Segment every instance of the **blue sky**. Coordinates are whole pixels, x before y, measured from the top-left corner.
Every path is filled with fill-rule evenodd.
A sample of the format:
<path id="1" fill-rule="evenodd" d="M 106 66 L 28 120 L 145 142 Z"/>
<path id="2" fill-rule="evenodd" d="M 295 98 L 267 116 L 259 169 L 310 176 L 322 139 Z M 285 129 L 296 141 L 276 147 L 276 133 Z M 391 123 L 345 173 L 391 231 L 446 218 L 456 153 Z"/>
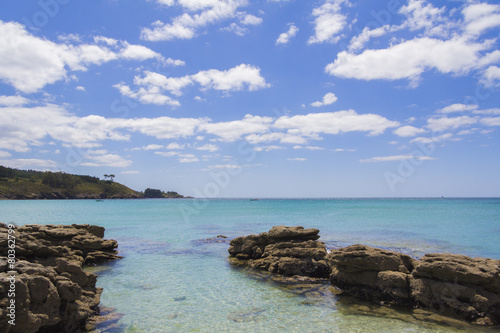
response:
<path id="1" fill-rule="evenodd" d="M 0 165 L 94 175 L 115 174 L 116 180 L 138 190 L 153 187 L 199 197 L 329 197 L 500 196 L 500 133 L 500 49 L 500 6 L 494 1 L 356 0 L 320 0 L 316 1 L 280 0 L 150 0 L 122 1 L 43 0 L 26 2 L 4 0 L 0 6 Z"/>

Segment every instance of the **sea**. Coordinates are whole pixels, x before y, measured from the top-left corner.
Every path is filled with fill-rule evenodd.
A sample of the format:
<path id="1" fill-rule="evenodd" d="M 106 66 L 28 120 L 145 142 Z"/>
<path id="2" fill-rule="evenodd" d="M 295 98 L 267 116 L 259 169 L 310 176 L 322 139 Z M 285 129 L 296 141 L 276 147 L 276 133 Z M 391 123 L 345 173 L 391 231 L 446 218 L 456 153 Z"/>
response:
<path id="1" fill-rule="evenodd" d="M 500 198 L 337 198 L 332 199 L 191 199 L 93 200 L 0 201 L 0 222 L 16 224 L 94 224 L 106 227 L 105 238 L 118 240 L 121 260 L 88 269 L 98 274 L 98 286 L 104 288 L 101 300 L 102 312 L 108 320 L 98 326 L 96 332 L 359 332 L 491 332 L 499 330 L 415 320 L 410 313 L 347 299 L 331 286 L 289 286 L 268 275 L 232 266 L 228 260 L 229 240 L 236 237 L 264 232 L 277 225 L 296 226 L 319 229 L 321 238 L 329 250 L 358 243 L 406 253 L 417 259 L 426 253 L 456 253 L 476 257 L 500 258 Z"/>

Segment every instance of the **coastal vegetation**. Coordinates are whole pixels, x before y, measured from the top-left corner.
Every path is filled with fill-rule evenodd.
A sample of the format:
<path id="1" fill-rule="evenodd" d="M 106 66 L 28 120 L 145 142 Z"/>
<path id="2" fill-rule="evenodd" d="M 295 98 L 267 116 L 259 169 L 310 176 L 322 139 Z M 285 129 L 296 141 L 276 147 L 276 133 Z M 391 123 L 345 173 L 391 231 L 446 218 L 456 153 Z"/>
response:
<path id="1" fill-rule="evenodd" d="M 60 172 L 28 170 L 23 170 L 0 166 L 0 199 L 99 199 L 132 198 L 148 198 L 152 197 L 169 198 L 182 198 L 183 196 L 175 192 L 163 192 L 159 190 L 161 196 L 147 196 L 149 188 L 144 192 L 135 191 L 124 185 L 114 181 L 115 175 L 104 175 L 105 181 L 94 176 L 84 175 L 77 175 Z"/>

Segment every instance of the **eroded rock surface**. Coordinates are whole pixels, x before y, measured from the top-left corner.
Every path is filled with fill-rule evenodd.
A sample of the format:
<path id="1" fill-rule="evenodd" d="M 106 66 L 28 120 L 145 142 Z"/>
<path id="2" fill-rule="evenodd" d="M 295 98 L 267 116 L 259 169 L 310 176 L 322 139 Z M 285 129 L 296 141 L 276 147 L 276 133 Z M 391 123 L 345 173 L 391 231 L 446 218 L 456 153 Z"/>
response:
<path id="1" fill-rule="evenodd" d="M 332 269 L 331 282 L 345 292 L 354 296 L 373 301 L 394 305 L 429 310 L 445 316 L 449 316 L 480 325 L 500 325 L 500 260 L 496 260 L 481 258 L 471 258 L 463 255 L 445 254 L 428 254 L 419 260 L 415 260 L 406 255 L 362 245 L 354 245 L 333 251 L 327 255 L 327 259 Z"/>
<path id="2" fill-rule="evenodd" d="M 235 238 L 230 243 L 229 251 L 232 263 L 261 269 L 287 276 L 304 276 L 318 278 L 329 276 L 332 286 L 337 287 L 345 294 L 380 304 L 410 309 L 413 317 L 428 321 L 433 315 L 437 318 L 454 318 L 478 325 L 500 325 L 500 260 L 480 258 L 471 258 L 463 255 L 447 254 L 428 254 L 418 260 L 401 253 L 360 245 L 354 245 L 334 250 L 327 254 L 324 243 L 317 241 L 319 230 L 300 227 L 277 226 L 266 233 Z"/>
<path id="3" fill-rule="evenodd" d="M 258 235 L 250 235 L 233 239 L 230 243 L 229 252 L 232 257 L 242 261 L 247 265 L 252 267 L 266 270 L 286 276 L 292 276 L 296 275 L 323 278 L 328 277 L 330 273 L 330 269 L 325 260 L 326 253 L 326 248 L 324 243 L 319 241 L 318 229 L 305 229 L 302 227 L 295 227 L 275 226 L 269 232 L 265 232 Z"/>
<path id="4" fill-rule="evenodd" d="M 116 253 L 117 241 L 103 239 L 104 227 L 88 225 L 26 225 L 15 229 L 15 249 L 16 253 L 15 274 L 8 273 L 11 269 L 7 263 L 8 226 L 0 222 L 0 332 L 75 332 L 84 331 L 87 319 L 97 314 L 102 288 L 96 288 L 97 275 L 83 271 L 82 266 L 120 258 Z M 9 324 L 8 309 L 11 299 L 15 299 L 15 327 Z M 15 286 L 15 297 L 9 297 L 12 282 Z"/>

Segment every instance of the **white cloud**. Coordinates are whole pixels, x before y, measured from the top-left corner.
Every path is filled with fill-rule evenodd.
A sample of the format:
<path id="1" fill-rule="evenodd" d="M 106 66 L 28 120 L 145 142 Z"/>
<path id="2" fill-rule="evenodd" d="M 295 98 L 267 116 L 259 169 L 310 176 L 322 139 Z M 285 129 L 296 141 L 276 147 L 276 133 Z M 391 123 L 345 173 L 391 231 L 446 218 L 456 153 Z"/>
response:
<path id="1" fill-rule="evenodd" d="M 262 23 L 263 19 L 259 17 L 253 15 L 247 14 L 249 15 L 245 15 L 245 16 L 240 22 L 241 24 L 246 25 L 258 25 Z"/>
<path id="2" fill-rule="evenodd" d="M 359 161 L 362 163 L 369 163 L 384 162 L 388 162 L 405 160 L 409 160 L 411 159 L 419 161 L 428 160 L 433 160 L 437 159 L 429 156 L 409 155 L 396 155 L 396 156 L 374 157 L 367 159 L 363 159 Z"/>
<path id="3" fill-rule="evenodd" d="M 292 38 L 296 35 L 299 30 L 294 24 L 291 24 L 289 30 L 283 33 L 281 33 L 276 41 L 276 45 L 283 44 L 287 44 L 290 40 Z"/>
<path id="4" fill-rule="evenodd" d="M 438 8 L 425 0 L 409 0 L 407 5 L 400 8 L 399 14 L 404 15 L 405 19 L 401 25 L 386 25 L 373 29 L 367 27 L 357 36 L 352 39 L 348 51 L 339 52 L 335 61 L 326 66 L 325 71 L 334 76 L 367 80 L 381 79 L 388 80 L 409 79 L 411 86 L 415 87 L 425 71 L 436 70 L 443 74 L 464 75 L 472 71 L 478 71 L 483 73 L 482 83 L 486 85 L 495 85 L 494 81 L 500 76 L 500 70 L 497 74 L 494 66 L 484 70 L 487 65 L 492 65 L 500 60 L 500 51 L 496 50 L 490 53 L 483 53 L 495 46 L 496 41 L 492 39 L 479 40 L 480 35 L 489 29 L 500 26 L 500 6 L 487 4 L 470 4 L 462 10 L 463 20 L 452 17 L 461 14 L 454 10 L 446 11 L 446 7 Z M 412 31 L 422 31 L 417 37 L 400 41 L 395 37 L 390 40 L 390 44 L 387 48 L 368 49 L 356 55 L 355 51 L 362 49 L 371 37 L 380 37 L 389 32 L 399 31 L 405 29 Z"/>
<path id="5" fill-rule="evenodd" d="M 443 32 L 443 28 L 440 24 L 447 20 L 442 16 L 445 12 L 445 7 L 441 8 L 436 8 L 425 0 L 409 0 L 407 5 L 402 7 L 399 12 L 407 16 L 407 18 L 403 26 L 407 26 L 412 31 L 424 29 L 427 35 L 441 35 Z"/>
<path id="6" fill-rule="evenodd" d="M 274 145 L 270 145 L 266 146 L 260 146 L 254 147 L 253 151 L 260 152 L 264 151 L 266 152 L 276 150 L 284 149 L 286 148 Z"/>
<path id="7" fill-rule="evenodd" d="M 84 92 L 86 91 L 85 87 L 81 86 L 78 86 L 74 88 L 76 89 L 76 90 Z"/>
<path id="8" fill-rule="evenodd" d="M 133 170 L 129 170 L 127 171 L 121 171 L 120 174 L 138 174 L 141 172 Z"/>
<path id="9" fill-rule="evenodd" d="M 155 144 L 151 144 L 142 148 L 145 150 L 156 150 L 161 149 L 165 146 L 161 145 Z"/>
<path id="10" fill-rule="evenodd" d="M 173 143 L 168 144 L 165 148 L 169 150 L 183 150 L 185 147 L 185 145 L 180 145 L 180 144 L 176 142 L 171 142 Z"/>
<path id="11" fill-rule="evenodd" d="M 97 151 L 89 151 L 83 156 L 92 162 L 85 162 L 81 163 L 82 166 L 97 167 L 105 166 L 112 167 L 127 167 L 132 164 L 133 161 L 127 160 L 120 156 L 115 154 L 110 154 L 106 152 L 108 151 L 102 150 Z"/>
<path id="12" fill-rule="evenodd" d="M 479 35 L 485 31 L 492 28 L 500 26 L 500 5 L 495 5 L 484 3 L 475 3 L 477 4 L 472 4 L 464 8 L 462 12 L 464 16 L 466 24 L 465 32 L 472 35 Z"/>
<path id="13" fill-rule="evenodd" d="M 197 162 L 200 160 L 193 154 L 180 154 L 179 157 L 179 162 L 182 163 L 190 163 Z"/>
<path id="14" fill-rule="evenodd" d="M 495 86 L 499 86 L 500 84 L 500 67 L 496 66 L 489 66 L 483 73 L 483 75 L 481 81 L 484 85 L 488 87 Z"/>
<path id="15" fill-rule="evenodd" d="M 30 103 L 30 100 L 24 97 L 20 96 L 0 96 L 0 106 L 22 106 L 26 104 Z"/>
<path id="16" fill-rule="evenodd" d="M 314 21 L 315 29 L 315 35 L 310 37 L 307 44 L 322 43 L 326 42 L 335 43 L 341 38 L 337 35 L 343 30 L 347 23 L 346 16 L 341 14 L 341 4 L 349 1 L 343 0 L 325 0 L 325 2 L 319 7 L 313 9 L 312 15 L 316 17 Z"/>
<path id="17" fill-rule="evenodd" d="M 205 151 L 214 152 L 220 150 L 218 149 L 220 148 L 213 144 L 205 144 L 205 145 L 198 147 L 194 148 L 198 150 Z"/>
<path id="18" fill-rule="evenodd" d="M 491 47 L 491 42 L 476 43 L 463 38 L 453 38 L 445 41 L 426 37 L 421 37 L 393 45 L 386 49 L 366 50 L 360 54 L 356 54 L 345 51 L 338 53 L 336 60 L 326 66 L 325 71 L 331 75 L 346 78 L 352 78 L 365 80 L 384 79 L 388 80 L 409 79 L 414 83 L 418 82 L 421 74 L 426 70 L 435 69 L 444 74 L 464 74 L 475 67 L 480 58 L 480 52 Z"/>
<path id="19" fill-rule="evenodd" d="M 289 158 L 286 160 L 291 161 L 305 161 L 308 159 L 304 158 Z"/>
<path id="20" fill-rule="evenodd" d="M 399 29 L 400 28 L 388 25 L 386 25 L 373 29 L 367 28 L 366 26 L 360 34 L 352 38 L 349 47 L 349 51 L 352 51 L 362 49 L 369 40 L 374 37 L 379 37 L 384 35 L 391 31 Z"/>
<path id="21" fill-rule="evenodd" d="M 221 165 L 213 165 L 206 167 L 209 169 L 239 169 L 243 168 L 239 165 L 233 164 L 225 164 Z"/>
<path id="22" fill-rule="evenodd" d="M 425 132 L 425 130 L 420 128 L 417 128 L 413 126 L 403 126 L 392 132 L 395 134 L 401 137 L 411 137 Z"/>
<path id="23" fill-rule="evenodd" d="M 184 8 L 184 13 L 174 18 L 171 23 L 165 23 L 161 21 L 157 21 L 152 24 L 152 28 L 143 28 L 141 31 L 141 38 L 150 41 L 162 41 L 176 39 L 190 39 L 194 37 L 198 29 L 208 25 L 223 21 L 238 16 L 237 9 L 247 4 L 247 0 L 180 0 L 176 3 Z M 168 5 L 174 5 L 173 1 L 167 1 Z M 193 15 L 190 12 L 197 12 L 201 11 Z"/>
<path id="24" fill-rule="evenodd" d="M 250 91 L 266 88 L 270 86 L 260 74 L 260 69 L 250 65 L 242 64 L 224 71 L 213 69 L 201 71 L 193 75 L 188 75 L 181 77 L 167 77 L 158 73 L 147 71 L 144 72 L 144 76 L 135 76 L 134 83 L 139 86 L 138 90 L 132 91 L 130 87 L 122 82 L 113 86 L 119 90 L 122 95 L 136 99 L 145 104 L 153 104 L 179 106 L 181 102 L 163 94 L 169 92 L 174 95 L 178 96 L 182 95 L 182 90 L 186 87 L 198 83 L 204 90 L 209 89 L 224 91 L 238 91 L 246 89 Z"/>
<path id="25" fill-rule="evenodd" d="M 239 36 L 244 36 L 249 30 L 249 29 L 242 27 L 237 24 L 233 22 L 228 26 L 224 28 L 221 28 L 222 31 L 225 31 L 232 32 Z"/>
<path id="26" fill-rule="evenodd" d="M 9 160 L 0 160 L 0 165 L 6 166 L 7 167 L 23 169 L 30 168 L 43 168 L 52 169 L 57 167 L 57 163 L 56 162 L 51 160 L 35 159 L 13 159 Z"/>
<path id="27" fill-rule="evenodd" d="M 452 129 L 456 129 L 465 126 L 471 125 L 477 123 L 477 119 L 467 116 L 461 116 L 459 117 L 449 118 L 445 117 L 441 118 L 432 118 L 427 120 L 427 126 L 431 131 L 438 132 L 444 131 Z"/>
<path id="28" fill-rule="evenodd" d="M 324 150 L 325 148 L 314 146 L 297 146 L 299 145 L 295 146 L 294 145 L 293 149 L 299 149 L 316 150 Z"/>
<path id="29" fill-rule="evenodd" d="M 336 102 L 338 99 L 334 93 L 328 92 L 323 96 L 322 101 L 318 101 L 311 103 L 311 106 L 315 107 L 319 107 L 327 105 L 330 105 Z"/>
<path id="30" fill-rule="evenodd" d="M 213 69 L 199 72 L 196 74 L 191 76 L 194 81 L 199 83 L 204 89 L 211 89 L 229 91 L 235 91 L 242 90 L 246 88 L 251 91 L 257 90 L 262 88 L 266 88 L 270 86 L 260 74 L 260 68 L 245 64 L 242 64 L 225 71 L 221 71 Z"/>
<path id="31" fill-rule="evenodd" d="M 418 137 L 414 139 L 413 139 L 409 142 L 412 143 L 416 142 L 426 144 L 436 142 L 434 143 L 445 141 L 458 141 L 462 140 L 454 137 L 452 133 L 446 133 L 441 135 L 433 137 L 427 138 L 429 137 Z"/>
<path id="32" fill-rule="evenodd" d="M 456 104 L 449 105 L 441 109 L 437 110 L 438 113 L 450 113 L 455 112 L 470 111 L 474 110 L 478 108 L 478 105 L 474 104 L 470 104 L 468 105 L 460 103 L 456 103 Z"/>
<path id="33" fill-rule="evenodd" d="M 326 113 L 313 113 L 305 115 L 291 116 L 293 117 L 283 116 L 276 120 L 274 127 L 282 129 L 295 129 L 303 135 L 308 136 L 322 133 L 327 134 L 337 134 L 345 132 L 360 131 L 367 132 L 371 135 L 376 135 L 381 134 L 388 128 L 399 126 L 399 122 L 389 120 L 379 115 L 373 114 L 359 114 L 352 110 L 342 111 Z"/>
<path id="34" fill-rule="evenodd" d="M 481 124 L 488 126 L 500 126 L 500 117 L 489 117 L 481 119 Z"/>
<path id="35" fill-rule="evenodd" d="M 155 152 L 156 155 L 159 155 L 165 157 L 169 157 L 178 156 L 180 153 L 176 151 L 170 151 L 168 152 Z"/>
<path id="36" fill-rule="evenodd" d="M 68 78 L 68 71 L 85 71 L 91 65 L 100 65 L 107 62 L 120 59 L 131 60 L 145 60 L 153 57 L 161 59 L 160 55 L 143 46 L 131 45 L 126 42 L 119 42 L 113 43 L 104 37 L 95 38 L 96 44 L 81 44 L 77 45 L 65 43 L 56 43 L 30 34 L 23 25 L 13 22 L 4 22 L 0 20 L 0 80 L 11 85 L 18 90 L 28 94 L 38 91 L 48 84 L 52 84 L 58 81 Z"/>
<path id="37" fill-rule="evenodd" d="M 280 140 L 280 143 L 291 144 L 307 144 L 307 139 L 300 135 L 290 133 L 274 132 L 269 133 L 261 134 L 251 134 L 245 137 L 245 140 L 252 144 L 258 144 L 266 142 L 276 141 Z"/>
<path id="38" fill-rule="evenodd" d="M 247 114 L 242 120 L 214 123 L 207 123 L 200 125 L 200 130 L 219 137 L 221 141 L 226 141 L 230 142 L 239 139 L 244 135 L 255 133 L 262 133 L 268 130 L 273 119 L 269 117 L 252 116 Z"/>
<path id="39" fill-rule="evenodd" d="M 11 154 L 8 152 L 4 151 L 0 151 L 0 158 L 4 158 L 11 157 Z"/>
<path id="40" fill-rule="evenodd" d="M 477 110 L 473 111 L 473 114 L 492 115 L 500 115 L 500 108 L 491 108 L 493 109 Z"/>

